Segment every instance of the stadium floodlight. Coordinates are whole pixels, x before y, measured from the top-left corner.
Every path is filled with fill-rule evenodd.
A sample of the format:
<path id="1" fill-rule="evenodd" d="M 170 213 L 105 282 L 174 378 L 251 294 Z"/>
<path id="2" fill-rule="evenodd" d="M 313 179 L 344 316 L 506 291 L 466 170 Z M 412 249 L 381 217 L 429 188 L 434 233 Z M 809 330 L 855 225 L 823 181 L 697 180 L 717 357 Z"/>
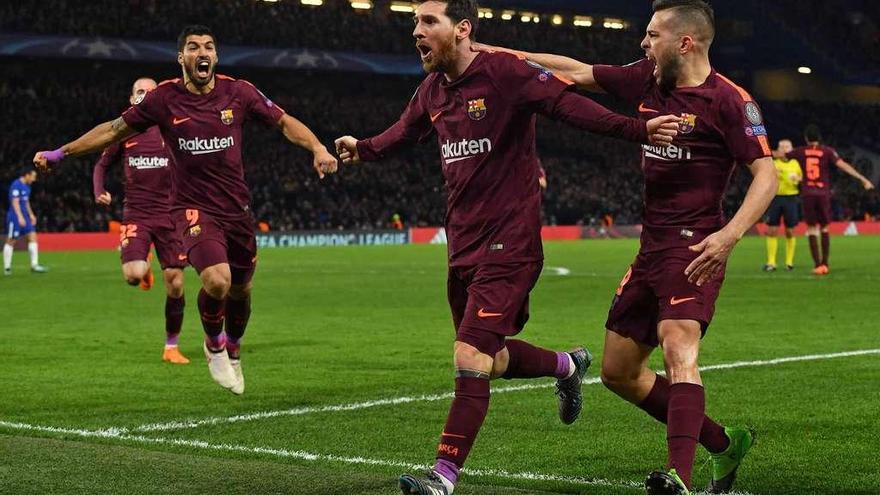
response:
<path id="1" fill-rule="evenodd" d="M 372 1 L 368 0 L 354 0 L 349 3 L 353 9 L 362 10 L 367 10 L 372 9 L 373 5 Z"/>
<path id="2" fill-rule="evenodd" d="M 614 29 L 618 30 L 620 29 L 624 29 L 626 26 L 625 22 L 621 19 L 611 18 L 606 18 L 603 23 L 603 27 L 607 29 Z"/>
<path id="3" fill-rule="evenodd" d="M 492 10 L 487 8 L 480 8 L 478 12 L 478 17 L 480 18 L 491 19 L 495 16 Z"/>
<path id="4" fill-rule="evenodd" d="M 797 69 L 800 74 L 810 74 L 812 73 L 812 69 L 809 67 L 805 66 L 801 66 Z"/>
<path id="5" fill-rule="evenodd" d="M 575 16 L 573 20 L 573 25 L 579 27 L 590 27 L 593 25 L 593 21 L 592 17 L 586 16 Z"/>
<path id="6" fill-rule="evenodd" d="M 553 25 L 562 25 L 563 23 L 563 18 L 561 15 L 557 14 L 553 16 L 552 17 L 551 21 Z"/>
<path id="7" fill-rule="evenodd" d="M 408 13 L 414 13 L 415 9 L 412 3 L 408 2 L 397 1 L 393 1 L 390 6 L 390 10 L 395 12 Z"/>
<path id="8" fill-rule="evenodd" d="M 301 0 L 301 4 L 303 5 L 316 6 L 322 6 L 323 4 L 323 0 Z"/>
<path id="9" fill-rule="evenodd" d="M 515 12 L 510 10 L 504 10 L 501 15 L 501 19 L 505 21 L 509 21 L 513 19 Z"/>

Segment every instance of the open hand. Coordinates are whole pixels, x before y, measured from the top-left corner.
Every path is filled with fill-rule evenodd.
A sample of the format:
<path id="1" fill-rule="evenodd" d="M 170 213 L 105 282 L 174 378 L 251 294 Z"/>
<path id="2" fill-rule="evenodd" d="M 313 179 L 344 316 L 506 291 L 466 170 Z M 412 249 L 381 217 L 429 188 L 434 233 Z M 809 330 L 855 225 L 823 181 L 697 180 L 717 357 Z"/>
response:
<path id="1" fill-rule="evenodd" d="M 690 251 L 702 253 L 685 268 L 685 274 L 690 282 L 700 286 L 715 279 L 723 270 L 733 248 L 739 240 L 736 236 L 722 229 L 710 235 L 698 244 L 689 247 Z"/>

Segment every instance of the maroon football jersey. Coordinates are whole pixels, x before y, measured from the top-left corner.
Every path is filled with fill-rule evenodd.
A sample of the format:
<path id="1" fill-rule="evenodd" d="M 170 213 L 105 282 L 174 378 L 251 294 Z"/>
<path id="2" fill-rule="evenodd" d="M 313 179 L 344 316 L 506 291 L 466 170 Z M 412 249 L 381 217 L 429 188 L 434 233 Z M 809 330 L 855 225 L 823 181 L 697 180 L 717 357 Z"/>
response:
<path id="1" fill-rule="evenodd" d="M 166 216 L 170 213 L 172 193 L 171 174 L 173 159 L 170 151 L 164 141 L 158 128 L 154 126 L 142 133 L 133 136 L 122 142 L 116 143 L 104 150 L 93 171 L 93 185 L 95 197 L 105 192 L 104 177 L 108 168 L 121 164 L 124 170 L 125 182 L 124 219 L 148 218 Z"/>
<path id="2" fill-rule="evenodd" d="M 487 263 L 512 263 L 541 260 L 543 256 L 541 241 L 539 163 L 535 141 L 536 114 L 540 113 L 587 130 L 642 141 L 648 140 L 645 125 L 639 121 L 614 114 L 592 101 L 565 90 L 573 86 L 545 69 L 508 53 L 480 53 L 460 77 L 450 82 L 440 73 L 429 74 L 418 88 L 398 122 L 380 135 L 358 142 L 358 154 L 363 161 L 376 161 L 404 146 L 424 141 L 436 132 L 441 153 L 442 169 L 446 184 L 448 205 L 445 222 L 450 266 L 469 266 Z"/>
<path id="3" fill-rule="evenodd" d="M 772 156 L 760 108 L 747 92 L 713 70 L 704 83 L 696 87 L 675 89 L 669 92 L 661 91 L 653 75 L 654 63 L 646 58 L 626 66 L 595 65 L 593 71 L 596 81 L 605 91 L 637 105 L 640 118 L 647 120 L 664 114 L 674 114 L 682 117 L 678 135 L 671 145 L 643 145 L 642 164 L 645 180 L 643 224 L 645 228 L 717 229 L 725 223 L 722 208 L 722 202 L 736 163 L 750 164 L 756 159 Z"/>
<path id="4" fill-rule="evenodd" d="M 141 103 L 131 107 L 121 115 L 126 124 L 137 130 L 144 130 L 154 125 L 158 126 L 166 143 L 172 151 L 175 161 L 172 174 L 174 186 L 174 208 L 198 209 L 203 210 L 218 218 L 240 217 L 250 210 L 250 192 L 244 177 L 244 168 L 241 155 L 242 125 L 251 117 L 272 126 L 277 124 L 285 112 L 248 82 L 217 74 L 214 88 L 209 94 L 201 95 L 192 93 L 185 88 L 183 80 L 177 79 L 161 82 L 157 88 L 147 94 Z"/>
<path id="5" fill-rule="evenodd" d="M 801 195 L 831 195 L 831 166 L 837 163 L 840 158 L 837 152 L 834 148 L 820 144 L 804 146 L 796 148 L 786 154 L 786 158 L 797 160 L 803 172 L 803 180 L 800 185 Z"/>

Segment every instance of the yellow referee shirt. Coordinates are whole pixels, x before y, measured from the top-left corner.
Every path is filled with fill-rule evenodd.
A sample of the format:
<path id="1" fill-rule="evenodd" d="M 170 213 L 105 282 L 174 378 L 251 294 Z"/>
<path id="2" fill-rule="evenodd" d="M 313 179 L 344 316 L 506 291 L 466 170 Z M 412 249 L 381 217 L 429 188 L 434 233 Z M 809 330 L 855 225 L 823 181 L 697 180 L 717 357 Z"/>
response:
<path id="1" fill-rule="evenodd" d="M 798 161 L 794 159 L 785 160 L 779 159 L 774 159 L 774 164 L 777 170 L 779 184 L 777 194 L 779 196 L 791 196 L 799 194 L 798 184 L 802 178 L 802 172 Z M 794 176 L 796 179 L 792 180 Z"/>

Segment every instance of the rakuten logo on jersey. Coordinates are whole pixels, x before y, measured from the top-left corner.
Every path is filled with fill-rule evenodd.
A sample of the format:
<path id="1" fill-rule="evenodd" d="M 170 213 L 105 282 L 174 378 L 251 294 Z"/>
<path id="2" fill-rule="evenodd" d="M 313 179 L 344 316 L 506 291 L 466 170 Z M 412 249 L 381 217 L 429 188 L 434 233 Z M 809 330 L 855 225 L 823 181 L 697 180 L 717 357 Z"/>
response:
<path id="1" fill-rule="evenodd" d="M 140 156 L 136 157 L 128 157 L 128 166 L 141 170 L 144 169 L 151 169 L 164 168 L 168 166 L 169 162 L 169 158 L 151 157 L 145 157 Z"/>
<path id="2" fill-rule="evenodd" d="M 666 161 L 676 161 L 691 160 L 691 151 L 689 147 L 681 147 L 674 145 L 653 145 L 643 144 L 642 147 L 646 157 Z"/>
<path id="3" fill-rule="evenodd" d="M 483 138 L 478 140 L 470 140 L 464 139 L 454 142 L 447 140 L 441 147 L 441 154 L 447 165 L 456 162 L 469 159 L 481 154 L 491 152 L 492 148 L 491 140 L 487 138 Z"/>
<path id="4" fill-rule="evenodd" d="M 218 152 L 223 151 L 234 146 L 234 140 L 232 136 L 221 138 L 216 137 L 210 138 L 195 138 L 188 140 L 181 138 L 178 139 L 179 149 L 182 151 L 187 151 L 194 155 L 198 155 Z"/>

